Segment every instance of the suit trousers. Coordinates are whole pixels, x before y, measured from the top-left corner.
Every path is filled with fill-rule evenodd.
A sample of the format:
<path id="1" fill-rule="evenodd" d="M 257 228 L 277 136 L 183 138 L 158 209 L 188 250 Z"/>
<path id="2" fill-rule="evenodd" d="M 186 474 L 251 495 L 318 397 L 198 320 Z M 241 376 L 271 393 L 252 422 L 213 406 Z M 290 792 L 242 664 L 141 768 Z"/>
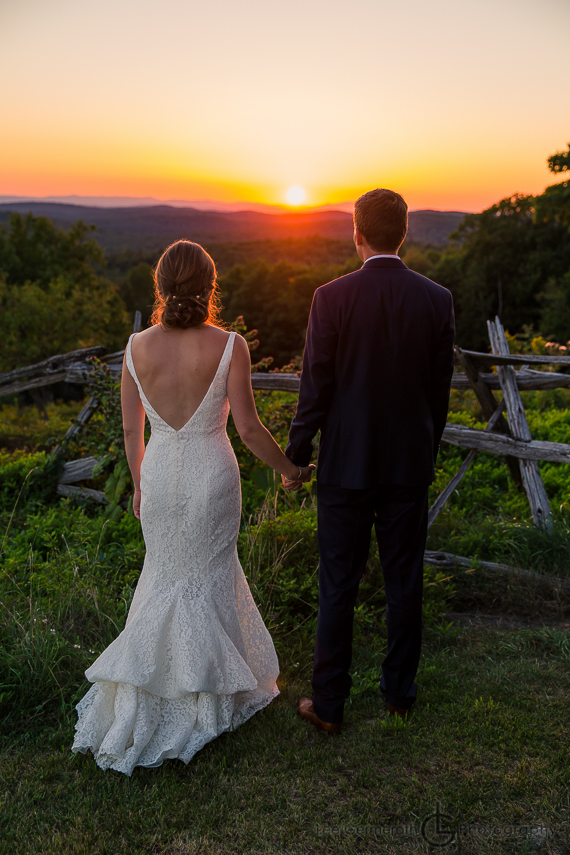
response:
<path id="1" fill-rule="evenodd" d="M 423 562 L 427 532 L 428 486 L 381 485 L 365 489 L 347 489 L 318 482 L 319 607 L 312 684 L 313 708 L 322 720 L 333 723 L 342 722 L 344 704 L 349 695 L 352 682 L 349 672 L 351 662 L 354 608 L 360 582 L 368 558 L 372 525 L 376 533 L 385 586 L 388 649 L 382 667 L 380 689 L 386 700 L 397 707 L 410 708 L 416 697 L 418 685 L 414 682 L 420 657 L 422 624 Z"/>

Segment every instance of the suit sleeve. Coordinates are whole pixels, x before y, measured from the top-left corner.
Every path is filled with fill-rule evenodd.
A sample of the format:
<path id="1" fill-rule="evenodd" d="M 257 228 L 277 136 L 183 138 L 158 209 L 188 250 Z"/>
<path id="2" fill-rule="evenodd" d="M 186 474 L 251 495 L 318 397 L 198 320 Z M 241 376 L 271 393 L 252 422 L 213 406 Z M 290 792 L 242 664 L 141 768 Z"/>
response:
<path id="1" fill-rule="evenodd" d="M 334 374 L 338 335 L 326 299 L 324 286 L 315 291 L 309 317 L 300 383 L 299 398 L 295 416 L 291 424 L 286 454 L 297 466 L 309 465 L 314 448 L 313 439 L 325 421 L 334 389 Z"/>
<path id="2" fill-rule="evenodd" d="M 442 435 L 446 425 L 449 402 L 451 381 L 454 365 L 454 349 L 455 323 L 453 301 L 451 294 L 449 294 L 448 308 L 441 327 L 432 358 L 432 416 L 434 428 L 434 462 L 436 461 Z"/>

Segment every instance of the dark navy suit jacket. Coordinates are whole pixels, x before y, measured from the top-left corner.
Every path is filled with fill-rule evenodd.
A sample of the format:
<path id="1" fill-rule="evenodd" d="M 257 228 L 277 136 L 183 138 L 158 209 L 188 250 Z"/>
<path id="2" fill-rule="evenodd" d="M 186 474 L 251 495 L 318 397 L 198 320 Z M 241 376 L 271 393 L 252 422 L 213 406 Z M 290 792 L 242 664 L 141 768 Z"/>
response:
<path id="1" fill-rule="evenodd" d="M 428 486 L 434 480 L 434 465 L 447 416 L 451 376 L 453 371 L 454 315 L 451 292 L 410 269 L 398 258 L 371 259 L 359 269 L 315 290 L 309 319 L 296 415 L 292 421 L 286 453 L 299 467 L 310 463 L 315 435 L 321 429 L 317 475 L 320 482 L 355 490 L 385 484 Z"/>

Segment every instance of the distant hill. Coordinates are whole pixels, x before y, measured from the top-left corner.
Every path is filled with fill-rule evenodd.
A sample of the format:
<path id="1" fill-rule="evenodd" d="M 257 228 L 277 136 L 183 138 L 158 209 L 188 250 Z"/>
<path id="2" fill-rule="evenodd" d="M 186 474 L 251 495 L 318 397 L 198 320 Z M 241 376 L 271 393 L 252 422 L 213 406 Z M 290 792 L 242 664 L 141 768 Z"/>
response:
<path id="1" fill-rule="evenodd" d="M 6 224 L 12 211 L 49 217 L 55 225 L 66 228 L 78 219 L 97 227 L 95 237 L 104 249 L 110 252 L 118 252 L 123 250 L 155 252 L 177 239 L 186 238 L 207 245 L 213 243 L 305 238 L 317 235 L 327 238 L 347 240 L 352 237 L 352 215 L 342 211 L 328 211 L 300 213 L 269 214 L 251 211 L 231 212 L 216 212 L 162 205 L 142 207 L 105 208 L 33 201 L 29 202 L 14 202 L 0 205 L 0 223 Z M 465 215 L 461 212 L 446 212 L 426 210 L 409 212 L 409 238 L 417 242 L 443 245 Z"/>
<path id="2" fill-rule="evenodd" d="M 169 199 L 161 200 L 153 197 L 83 196 L 76 195 L 35 197 L 31 196 L 0 196 L 0 205 L 6 204 L 38 202 L 74 205 L 85 207 L 114 208 L 150 207 L 163 206 L 182 208 L 190 208 L 202 211 L 213 211 L 222 213 L 248 211 L 253 211 L 265 213 L 277 213 L 290 212 L 292 207 L 282 204 L 273 204 L 249 202 L 224 202 L 212 200 L 191 200 Z M 352 211 L 351 203 L 346 202 L 338 205 L 327 205 L 308 208 L 309 211 L 331 210 Z"/>

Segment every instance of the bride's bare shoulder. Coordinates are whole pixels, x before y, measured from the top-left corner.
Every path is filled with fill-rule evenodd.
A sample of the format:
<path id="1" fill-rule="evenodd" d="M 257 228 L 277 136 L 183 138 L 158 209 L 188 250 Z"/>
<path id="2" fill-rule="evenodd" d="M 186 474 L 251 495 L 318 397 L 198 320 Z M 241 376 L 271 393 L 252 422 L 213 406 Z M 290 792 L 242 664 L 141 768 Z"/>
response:
<path id="1" fill-rule="evenodd" d="M 231 334 L 231 332 L 221 327 L 211 324 L 204 324 L 202 329 L 210 339 L 212 341 L 224 342 L 225 343 Z"/>
<path id="2" fill-rule="evenodd" d="M 133 352 L 141 355 L 143 359 L 147 353 L 157 355 L 162 353 L 169 354 L 173 351 L 185 350 L 188 344 L 194 342 L 201 351 L 205 347 L 207 352 L 211 349 L 215 354 L 219 350 L 223 351 L 231 332 L 221 327 L 209 324 L 196 328 L 164 330 L 158 323 L 140 332 L 134 336 L 132 344 Z"/>
<path id="3" fill-rule="evenodd" d="M 133 342 L 149 341 L 158 336 L 163 332 L 159 325 L 153 325 L 135 334 L 133 338 Z"/>

